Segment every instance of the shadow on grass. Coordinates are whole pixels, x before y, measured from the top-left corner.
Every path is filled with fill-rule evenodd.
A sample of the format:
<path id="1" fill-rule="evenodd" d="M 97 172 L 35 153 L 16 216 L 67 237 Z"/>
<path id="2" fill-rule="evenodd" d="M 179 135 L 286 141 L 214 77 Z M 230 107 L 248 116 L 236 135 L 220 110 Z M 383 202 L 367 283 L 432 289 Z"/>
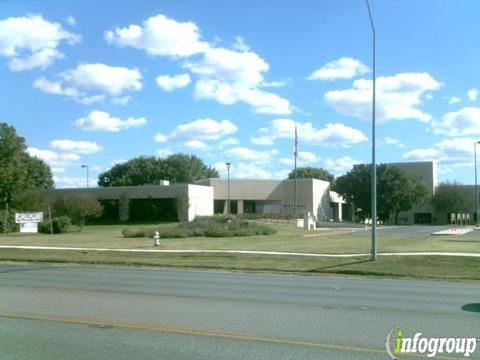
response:
<path id="1" fill-rule="evenodd" d="M 446 240 L 446 242 L 465 243 L 480 243 L 480 240 Z"/>
<path id="2" fill-rule="evenodd" d="M 464 305 L 460 308 L 464 311 L 471 312 L 475 312 L 480 313 L 480 303 L 472 303 Z"/>
<path id="3" fill-rule="evenodd" d="M 347 266 L 361 264 L 361 263 L 370 262 L 370 260 L 368 259 L 361 259 L 363 260 L 359 260 L 351 262 L 339 264 L 316 268 L 315 271 L 331 269 L 342 269 L 342 268 Z"/>

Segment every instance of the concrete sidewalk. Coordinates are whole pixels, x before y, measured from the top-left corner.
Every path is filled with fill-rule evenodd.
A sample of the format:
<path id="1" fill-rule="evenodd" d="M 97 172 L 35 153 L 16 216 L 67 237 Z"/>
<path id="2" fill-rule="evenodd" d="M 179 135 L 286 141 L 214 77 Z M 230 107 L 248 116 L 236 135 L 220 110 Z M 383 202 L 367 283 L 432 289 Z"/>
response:
<path id="1" fill-rule="evenodd" d="M 370 253 L 337 254 L 313 253 L 278 252 L 268 251 L 229 250 L 207 250 L 187 249 L 183 250 L 153 249 L 128 249 L 94 248 L 64 247 L 29 246 L 20 246 L 0 245 L 0 248 L 7 249 L 49 250 L 74 251 L 89 251 L 112 252 L 152 253 L 207 253 L 220 253 L 243 254 L 262 255 L 285 256 L 296 256 L 319 257 L 342 258 L 350 258 L 355 257 L 370 256 Z M 444 252 L 407 252 L 391 253 L 378 253 L 379 256 L 448 256 L 471 257 L 480 257 L 480 253 L 466 253 Z"/>

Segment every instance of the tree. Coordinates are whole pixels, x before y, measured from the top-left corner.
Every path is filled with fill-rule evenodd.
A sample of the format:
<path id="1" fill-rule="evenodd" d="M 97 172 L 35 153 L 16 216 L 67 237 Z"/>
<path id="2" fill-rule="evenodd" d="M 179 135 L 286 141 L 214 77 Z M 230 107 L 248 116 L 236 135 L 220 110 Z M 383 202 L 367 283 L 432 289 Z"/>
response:
<path id="1" fill-rule="evenodd" d="M 322 168 L 308 167 L 300 167 L 298 168 L 297 169 L 297 178 L 305 178 L 310 179 L 310 178 L 322 180 L 327 181 L 331 183 L 334 181 L 334 175 L 332 174 L 327 170 Z M 295 170 L 292 170 L 288 175 L 288 179 L 294 179 L 295 177 Z"/>
<path id="2" fill-rule="evenodd" d="M 475 195 L 473 190 L 457 182 L 445 182 L 447 183 L 442 183 L 437 187 L 431 202 L 436 211 L 443 213 L 468 213 L 475 208 Z"/>
<path id="3" fill-rule="evenodd" d="M 398 168 L 384 164 L 377 165 L 377 215 L 379 220 L 385 221 L 394 216 L 396 225 L 398 222 L 398 216 L 401 211 L 407 211 L 415 205 L 419 205 L 425 203 L 430 195 L 428 188 L 419 178 Z M 357 214 L 362 221 L 371 217 L 371 165 L 363 165 L 355 165 L 351 171 L 337 179 L 336 184 L 336 191 L 340 193 L 347 201 L 354 203 L 357 208 Z"/>
<path id="4" fill-rule="evenodd" d="M 102 187 L 113 186 L 136 186 L 140 185 L 151 184 L 158 180 L 168 180 L 172 182 L 192 182 L 204 178 L 219 177 L 218 173 L 214 168 L 206 166 L 201 159 L 194 155 L 174 154 L 165 159 L 161 159 L 154 157 L 145 157 L 145 156 L 134 158 L 124 163 L 115 165 L 109 170 L 99 175 L 98 185 Z"/>
<path id="5" fill-rule="evenodd" d="M 40 159 L 30 156 L 27 151 L 24 138 L 17 135 L 14 128 L 5 123 L 0 123 L 0 199 L 5 199 L 10 200 L 12 193 L 15 189 L 44 188 L 49 188 L 53 187 L 53 182 L 50 168 Z"/>
<path id="6" fill-rule="evenodd" d="M 83 231 L 83 228 L 87 219 L 93 217 L 100 217 L 102 213 L 103 209 L 99 201 L 92 197 L 86 194 L 72 194 L 64 196 L 64 197 L 56 202 L 54 206 L 56 212 L 62 215 L 68 216 L 72 221 L 73 224 L 78 225 L 79 231 Z"/>

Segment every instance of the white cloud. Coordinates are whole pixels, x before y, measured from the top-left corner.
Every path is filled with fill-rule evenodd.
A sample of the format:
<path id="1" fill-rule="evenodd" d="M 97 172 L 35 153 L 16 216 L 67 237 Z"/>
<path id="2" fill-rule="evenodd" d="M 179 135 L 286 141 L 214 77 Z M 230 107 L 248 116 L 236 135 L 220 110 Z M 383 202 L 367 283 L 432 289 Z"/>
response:
<path id="1" fill-rule="evenodd" d="M 249 52 L 250 50 L 250 48 L 246 43 L 243 37 L 239 36 L 237 36 L 233 45 L 233 49 L 238 51 L 245 52 Z"/>
<path id="2" fill-rule="evenodd" d="M 348 57 L 342 57 L 342 58 L 329 62 L 322 67 L 311 74 L 308 78 L 308 80 L 325 80 L 346 79 L 350 79 L 359 75 L 363 75 L 369 71 L 368 67 L 358 60 Z"/>
<path id="3" fill-rule="evenodd" d="M 456 96 L 452 96 L 448 98 L 448 103 L 452 105 L 457 103 L 461 102 L 461 98 Z"/>
<path id="4" fill-rule="evenodd" d="M 68 16 L 66 19 L 67 23 L 71 26 L 75 26 L 77 23 L 76 19 L 72 16 Z"/>
<path id="5" fill-rule="evenodd" d="M 378 144 L 379 146 L 388 145 L 396 146 L 400 148 L 404 148 L 405 146 L 404 144 L 400 142 L 400 140 L 395 138 L 389 137 L 388 136 L 378 141 Z"/>
<path id="6" fill-rule="evenodd" d="M 217 121 L 207 118 L 205 119 L 198 119 L 189 123 L 180 124 L 173 132 L 168 135 L 156 134 L 154 139 L 158 142 L 173 141 L 180 141 L 197 140 L 201 141 L 210 140 L 217 140 L 225 136 L 235 133 L 239 129 L 233 123 L 228 120 Z"/>
<path id="7" fill-rule="evenodd" d="M 183 74 L 182 74 L 174 76 L 165 75 L 159 76 L 156 78 L 157 85 L 160 87 L 164 90 L 169 92 L 174 90 L 176 89 L 183 88 L 189 85 L 191 81 L 190 75 L 187 73 Z"/>
<path id="8" fill-rule="evenodd" d="M 58 176 L 53 176 L 53 179 L 55 183 L 56 188 L 82 188 L 86 187 L 86 177 L 78 177 Z M 96 185 L 94 182 L 90 181 L 89 186 L 91 187 Z"/>
<path id="9" fill-rule="evenodd" d="M 263 167 L 259 165 L 250 163 L 245 163 L 241 162 L 235 167 L 233 175 L 235 178 L 254 179 L 269 179 L 273 178 L 272 173 L 267 170 Z"/>
<path id="10" fill-rule="evenodd" d="M 63 168 L 70 166 L 79 160 L 80 156 L 76 154 L 68 152 L 55 152 L 55 151 L 39 149 L 34 147 L 29 147 L 27 150 L 30 155 L 38 158 L 44 161 L 53 169 L 57 172 L 62 172 L 66 169 Z"/>
<path id="11" fill-rule="evenodd" d="M 89 105 L 99 101 L 103 101 L 107 95 L 113 97 L 112 102 L 118 104 L 125 104 L 129 101 L 130 97 L 118 97 L 125 91 L 137 91 L 142 88 L 141 75 L 138 69 L 134 68 L 132 69 L 124 67 L 111 66 L 99 63 L 93 64 L 84 64 L 78 65 L 75 69 L 71 69 L 63 72 L 58 75 L 60 79 L 53 81 L 42 77 L 34 81 L 33 86 L 48 94 L 61 95 L 68 97 L 82 104 Z M 93 95 L 89 92 L 101 92 Z"/>
<path id="12" fill-rule="evenodd" d="M 328 169 L 333 171 L 338 174 L 342 174 L 348 171 L 356 164 L 362 163 L 361 161 L 353 159 L 349 156 L 345 156 L 337 159 L 331 159 L 329 158 L 325 160 L 325 165 Z"/>
<path id="13" fill-rule="evenodd" d="M 169 157 L 169 156 L 174 154 L 174 153 L 171 149 L 167 148 L 163 148 L 165 149 L 158 149 L 156 152 L 157 157 L 161 158 L 165 158 Z"/>
<path id="14" fill-rule="evenodd" d="M 268 63 L 253 51 L 238 51 L 222 48 L 211 48 L 204 53 L 202 60 L 195 62 L 185 62 L 183 66 L 200 77 L 195 86 L 194 97 L 198 99 L 205 99 L 214 100 L 225 105 L 230 105 L 239 102 L 244 102 L 250 105 L 253 111 L 258 113 L 281 114 L 291 114 L 292 108 L 289 101 L 273 93 L 264 91 L 259 88 L 264 84 L 264 73 L 270 69 Z"/>
<path id="15" fill-rule="evenodd" d="M 112 98 L 111 102 L 116 105 L 120 105 L 124 106 L 128 104 L 131 99 L 131 96 L 122 96 L 124 97 Z"/>
<path id="16" fill-rule="evenodd" d="M 470 101 L 476 101 L 477 98 L 479 94 L 479 91 L 477 89 L 473 88 L 469 90 L 468 89 L 467 96 Z"/>
<path id="17" fill-rule="evenodd" d="M 138 118 L 130 117 L 124 120 L 111 116 L 109 113 L 95 110 L 92 111 L 85 117 L 80 118 L 75 121 L 75 126 L 80 129 L 86 131 L 101 131 L 116 132 L 127 129 L 141 126 L 146 124 L 147 120 L 143 117 Z"/>
<path id="18" fill-rule="evenodd" d="M 318 129 L 314 127 L 312 123 L 308 122 L 303 123 L 297 122 L 297 129 L 299 141 L 311 145 L 347 146 L 367 141 L 366 136 L 360 131 L 340 123 L 327 123 L 324 128 Z M 253 143 L 261 145 L 272 145 L 277 138 L 288 138 L 293 139 L 295 130 L 295 121 L 290 119 L 274 119 L 269 128 L 260 128 L 256 137 L 250 138 Z"/>
<path id="19" fill-rule="evenodd" d="M 419 161 L 428 161 L 435 160 L 442 164 L 452 164 L 455 166 L 469 166 L 473 163 L 474 139 L 470 138 L 453 138 L 451 139 L 446 139 L 437 143 L 433 147 L 427 148 L 422 148 L 414 149 L 402 155 L 405 160 Z"/>
<path id="20" fill-rule="evenodd" d="M 68 70 L 60 74 L 61 77 L 65 82 L 74 87 L 86 90 L 95 90 L 115 96 L 120 95 L 123 91 L 133 90 L 137 91 L 142 88 L 140 71 L 135 68 L 132 69 L 124 67 L 106 65 L 101 63 L 96 63 L 92 64 L 82 64 L 73 69 Z"/>
<path id="21" fill-rule="evenodd" d="M 235 147 L 225 151 L 224 154 L 228 159 L 232 159 L 242 161 L 248 161 L 252 163 L 269 163 L 272 159 L 272 155 L 277 154 L 273 151 L 258 151 L 243 147 Z"/>
<path id="22" fill-rule="evenodd" d="M 129 46 L 139 49 L 144 49 L 149 55 L 162 56 L 186 57 L 206 51 L 209 47 L 208 43 L 202 41 L 197 25 L 191 22 L 179 22 L 160 14 L 149 18 L 143 22 L 142 26 L 133 24 L 126 27 L 108 31 L 105 34 L 105 38 L 108 43 L 116 44 L 122 47 Z"/>
<path id="23" fill-rule="evenodd" d="M 12 71 L 16 71 L 29 70 L 35 68 L 39 68 L 44 69 L 53 63 L 56 59 L 63 58 L 64 54 L 57 49 L 62 41 L 66 41 L 68 44 L 72 45 L 80 41 L 80 36 L 67 31 L 58 23 L 46 21 L 41 15 L 33 15 L 31 14 L 23 17 L 11 17 L 0 21 L 0 55 L 4 56 L 10 59 L 9 66 Z"/>
<path id="24" fill-rule="evenodd" d="M 379 121 L 385 122 L 391 120 L 417 119 L 423 122 L 427 122 L 431 120 L 431 115 L 424 112 L 418 108 L 422 103 L 422 98 L 427 92 L 439 89 L 441 85 L 429 73 L 400 73 L 393 76 L 388 76 L 378 77 L 376 83 L 377 89 L 376 114 Z M 353 82 L 353 87 L 345 90 L 335 90 L 329 91 L 324 94 L 325 101 L 339 112 L 345 115 L 367 119 L 371 117 L 372 103 L 372 80 L 360 79 Z"/>
<path id="25" fill-rule="evenodd" d="M 314 153 L 310 152 L 304 152 L 300 151 L 298 152 L 297 161 L 297 165 L 300 166 L 304 166 L 312 164 L 317 163 L 319 159 Z M 292 157 L 290 158 L 283 158 L 279 159 L 279 162 L 286 165 L 294 165 L 293 152 L 292 153 Z"/>
<path id="26" fill-rule="evenodd" d="M 85 141 L 77 141 L 65 139 L 59 139 L 57 140 L 53 140 L 50 142 L 50 146 L 55 149 L 62 151 L 70 152 L 76 154 L 91 154 L 99 152 L 103 148 L 95 142 Z"/>
<path id="27" fill-rule="evenodd" d="M 239 144 L 240 143 L 237 139 L 233 138 L 228 138 L 220 142 L 219 147 L 220 149 L 224 149 L 223 148 Z"/>
<path id="28" fill-rule="evenodd" d="M 204 142 L 197 140 L 189 140 L 184 143 L 184 145 L 188 148 L 192 149 L 201 150 L 208 148 L 208 147 Z"/>
<path id="29" fill-rule="evenodd" d="M 465 107 L 457 111 L 447 113 L 442 117 L 441 121 L 433 121 L 432 126 L 434 133 L 451 136 L 455 136 L 476 135 L 480 134 L 480 107 Z"/>

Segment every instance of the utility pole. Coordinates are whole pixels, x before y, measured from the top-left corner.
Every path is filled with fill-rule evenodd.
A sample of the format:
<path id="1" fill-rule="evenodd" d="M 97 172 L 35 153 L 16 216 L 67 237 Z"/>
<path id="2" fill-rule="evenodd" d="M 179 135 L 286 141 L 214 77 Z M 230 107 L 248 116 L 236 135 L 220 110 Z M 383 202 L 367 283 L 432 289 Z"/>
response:
<path id="1" fill-rule="evenodd" d="M 376 33 L 372 16 L 369 1 L 365 0 L 369 15 L 373 38 L 373 55 L 372 78 L 373 82 L 372 93 L 372 178 L 371 215 L 372 219 L 371 248 L 371 261 L 377 261 L 377 243 L 376 239 L 377 215 L 377 198 L 376 194 L 377 190 L 376 177 L 376 135 L 375 131 L 376 99 Z"/>
<path id="2" fill-rule="evenodd" d="M 475 195 L 476 203 L 475 201 L 476 207 L 476 212 L 475 217 L 476 215 L 476 219 L 475 223 L 478 228 L 479 224 L 479 213 L 478 215 L 479 209 L 479 203 L 478 192 L 477 173 L 477 143 L 480 144 L 480 141 L 475 141 L 474 146 L 474 156 L 475 180 Z"/>
<path id="3" fill-rule="evenodd" d="M 295 131 L 294 152 L 294 186 L 293 213 L 293 218 L 296 219 L 297 217 L 297 166 L 298 146 L 297 124 L 295 121 Z"/>

